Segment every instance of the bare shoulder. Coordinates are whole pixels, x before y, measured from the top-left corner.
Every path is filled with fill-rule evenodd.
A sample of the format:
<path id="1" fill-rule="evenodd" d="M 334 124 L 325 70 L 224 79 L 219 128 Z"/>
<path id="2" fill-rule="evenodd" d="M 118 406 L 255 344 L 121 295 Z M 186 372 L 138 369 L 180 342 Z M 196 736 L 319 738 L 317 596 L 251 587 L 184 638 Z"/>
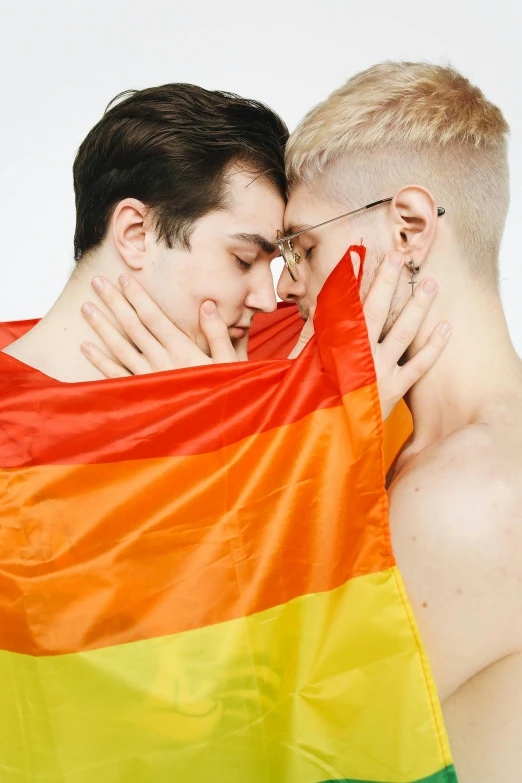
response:
<path id="1" fill-rule="evenodd" d="M 517 425 L 516 421 L 506 422 L 505 426 L 492 426 L 488 424 L 471 424 L 438 443 L 427 448 L 407 462 L 390 487 L 390 498 L 408 497 L 408 503 L 413 502 L 409 494 L 418 495 L 417 502 L 421 502 L 424 508 L 436 514 L 442 510 L 461 515 L 465 510 L 468 514 L 471 508 L 480 513 L 480 518 L 495 530 L 503 520 L 495 521 L 494 511 L 520 508 L 519 502 L 522 495 L 522 410 Z M 427 499 L 437 501 L 428 508 Z M 463 509 L 462 501 L 466 502 Z"/>
<path id="2" fill-rule="evenodd" d="M 390 520 L 394 550 L 425 643 L 441 698 L 445 699 L 472 677 L 496 661 L 522 648 L 522 455 L 522 428 L 504 426 L 500 419 L 498 426 L 470 425 L 412 458 L 398 475 L 389 490 Z"/>

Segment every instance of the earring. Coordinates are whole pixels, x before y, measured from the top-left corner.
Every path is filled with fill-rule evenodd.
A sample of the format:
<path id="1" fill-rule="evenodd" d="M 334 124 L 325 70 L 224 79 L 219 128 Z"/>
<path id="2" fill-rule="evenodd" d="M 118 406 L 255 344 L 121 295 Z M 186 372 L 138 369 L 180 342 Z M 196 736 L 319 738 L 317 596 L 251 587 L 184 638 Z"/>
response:
<path id="1" fill-rule="evenodd" d="M 415 265 L 413 260 L 408 261 L 408 269 L 410 270 L 411 276 L 410 282 L 408 283 L 412 288 L 412 296 L 414 296 L 414 287 L 418 282 L 413 278 L 420 273 L 420 267 Z"/>

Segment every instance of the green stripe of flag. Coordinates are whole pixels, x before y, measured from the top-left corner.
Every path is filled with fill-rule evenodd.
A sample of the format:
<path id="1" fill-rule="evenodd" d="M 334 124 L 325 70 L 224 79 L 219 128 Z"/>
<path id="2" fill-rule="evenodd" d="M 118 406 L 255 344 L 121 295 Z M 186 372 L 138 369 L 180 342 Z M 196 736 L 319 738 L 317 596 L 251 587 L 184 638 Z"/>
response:
<path id="1" fill-rule="evenodd" d="M 410 781 L 407 783 L 458 783 L 458 781 L 454 767 L 452 765 L 434 774 L 424 778 Z M 355 779 L 334 779 L 336 780 L 321 781 L 321 783 L 390 783 L 385 781 L 374 781 Z"/>

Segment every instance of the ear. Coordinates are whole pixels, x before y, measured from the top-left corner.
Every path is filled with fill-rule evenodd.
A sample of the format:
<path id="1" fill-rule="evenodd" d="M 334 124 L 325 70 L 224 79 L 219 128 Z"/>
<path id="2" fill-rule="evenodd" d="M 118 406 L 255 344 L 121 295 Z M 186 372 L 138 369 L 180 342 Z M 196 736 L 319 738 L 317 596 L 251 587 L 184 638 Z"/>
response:
<path id="1" fill-rule="evenodd" d="M 429 252 L 436 236 L 438 215 L 436 203 L 431 193 L 423 187 L 412 185 L 404 187 L 395 194 L 389 208 L 393 226 L 393 243 L 394 249 L 401 253 L 409 260 L 413 260 L 416 266 L 421 266 Z"/>
<path id="2" fill-rule="evenodd" d="M 147 238 L 147 230 L 146 221 L 147 209 L 141 201 L 128 197 L 117 204 L 112 217 L 112 231 L 114 244 L 124 262 L 133 270 L 140 270 L 144 267 L 146 260 Z"/>

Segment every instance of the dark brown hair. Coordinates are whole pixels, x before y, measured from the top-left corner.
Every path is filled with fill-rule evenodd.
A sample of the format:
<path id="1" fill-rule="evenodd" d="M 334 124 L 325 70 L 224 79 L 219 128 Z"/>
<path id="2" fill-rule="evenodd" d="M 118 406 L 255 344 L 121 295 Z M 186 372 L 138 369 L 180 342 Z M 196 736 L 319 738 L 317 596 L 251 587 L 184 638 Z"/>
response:
<path id="1" fill-rule="evenodd" d="M 264 175 L 284 196 L 286 187 L 284 171 L 284 154 L 288 131 L 282 119 L 263 104 L 228 93 L 208 90 L 189 84 L 168 84 L 162 86 L 123 93 L 111 101 L 103 117 L 89 133 L 79 148 L 73 167 L 76 208 L 76 227 L 74 241 L 74 255 L 76 261 L 100 244 L 104 237 L 113 210 L 119 201 L 131 197 L 140 200 L 153 211 L 158 235 L 170 247 L 177 243 L 190 249 L 190 234 L 195 222 L 209 212 L 226 206 L 226 174 L 232 164 L 241 164 L 255 175 Z"/>

